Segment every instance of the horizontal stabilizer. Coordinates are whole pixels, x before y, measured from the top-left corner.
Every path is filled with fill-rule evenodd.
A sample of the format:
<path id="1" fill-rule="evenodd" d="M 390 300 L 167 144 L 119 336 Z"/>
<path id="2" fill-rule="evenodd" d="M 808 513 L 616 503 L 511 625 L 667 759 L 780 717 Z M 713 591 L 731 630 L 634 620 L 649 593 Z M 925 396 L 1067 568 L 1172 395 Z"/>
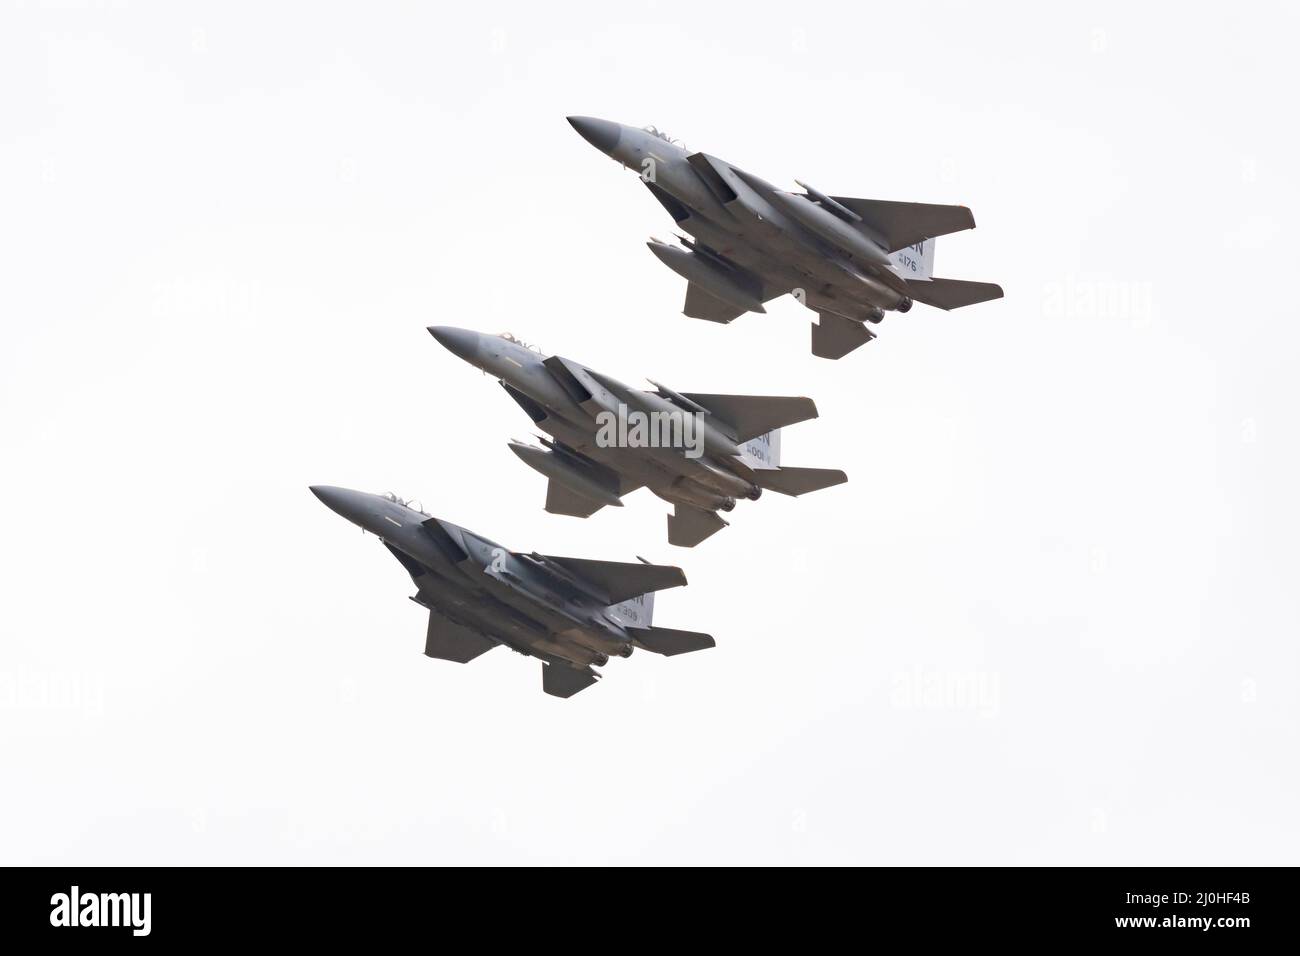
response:
<path id="1" fill-rule="evenodd" d="M 668 516 L 668 539 L 671 544 L 682 547 L 693 547 L 729 524 L 715 512 L 704 510 L 677 503 L 673 514 Z"/>
<path id="2" fill-rule="evenodd" d="M 907 282 L 908 295 L 915 300 L 945 310 L 950 310 L 1003 297 L 1004 292 L 1000 286 L 993 283 L 941 278 L 927 280 Z"/>
<path id="3" fill-rule="evenodd" d="M 728 323 L 747 311 L 724 301 L 709 293 L 695 283 L 688 283 L 687 293 L 682 313 L 688 317 L 720 323 Z"/>
<path id="4" fill-rule="evenodd" d="M 716 647 L 716 642 L 710 634 L 658 627 L 628 627 L 627 631 L 639 646 L 649 651 L 666 656 L 671 656 Z"/>
<path id="5" fill-rule="evenodd" d="M 598 681 L 600 676 L 589 668 L 579 670 L 564 664 L 542 664 L 543 678 L 543 689 L 546 694 L 562 698 L 569 698 Z"/>
<path id="6" fill-rule="evenodd" d="M 496 646 L 496 642 L 481 634 L 454 622 L 436 610 L 430 609 L 429 621 L 426 640 L 425 655 L 433 658 L 460 663 L 467 663 Z"/>
<path id="7" fill-rule="evenodd" d="M 836 196 L 831 198 L 861 217 L 863 225 L 885 242 L 888 252 L 893 252 L 928 239 L 976 227 L 973 215 L 967 207 L 962 206 L 875 200 Z"/>
<path id="8" fill-rule="evenodd" d="M 876 336 L 863 323 L 854 321 L 832 313 L 821 312 L 817 323 L 811 324 L 812 336 L 811 353 L 819 358 L 838 359 L 872 340 Z"/>
<path id="9" fill-rule="evenodd" d="M 603 598 L 606 605 L 614 605 L 643 594 L 685 585 L 687 581 L 681 568 L 641 563 L 625 563 L 552 556 L 542 556 L 547 560 L 553 562 L 582 582 L 589 584 Z"/>
<path id="10" fill-rule="evenodd" d="M 702 406 L 730 427 L 734 439 L 740 444 L 779 428 L 818 417 L 817 409 L 812 399 L 804 397 L 782 397 L 685 393 L 684 397 Z"/>
<path id="11" fill-rule="evenodd" d="M 792 467 L 783 467 L 773 470 L 754 471 L 754 480 L 761 488 L 792 496 L 797 496 L 846 482 L 848 477 L 842 470 Z"/>

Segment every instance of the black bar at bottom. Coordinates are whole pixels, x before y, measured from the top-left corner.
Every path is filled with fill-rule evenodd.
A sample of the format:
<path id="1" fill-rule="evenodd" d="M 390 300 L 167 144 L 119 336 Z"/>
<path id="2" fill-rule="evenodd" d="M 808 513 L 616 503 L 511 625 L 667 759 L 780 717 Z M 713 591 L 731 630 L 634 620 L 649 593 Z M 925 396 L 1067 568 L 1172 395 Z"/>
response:
<path id="1" fill-rule="evenodd" d="M 864 942 L 912 933 L 927 941 L 1080 940 L 1189 941 L 1200 938 L 1221 943 L 1289 939 L 1292 935 L 1294 870 L 1217 868 L 1043 869 L 829 869 L 810 876 L 786 871 L 630 870 L 608 877 L 577 869 L 560 872 L 359 868 L 38 868 L 5 870 L 0 916 L 6 942 L 146 945 L 145 940 L 215 944 L 273 940 L 334 945 L 345 939 L 376 941 L 416 938 L 438 946 L 460 939 L 487 946 L 515 936 L 540 944 L 557 931 L 604 946 L 698 945 L 713 936 L 732 947 L 742 938 L 769 943 L 790 932 L 808 940 L 846 932 Z"/>

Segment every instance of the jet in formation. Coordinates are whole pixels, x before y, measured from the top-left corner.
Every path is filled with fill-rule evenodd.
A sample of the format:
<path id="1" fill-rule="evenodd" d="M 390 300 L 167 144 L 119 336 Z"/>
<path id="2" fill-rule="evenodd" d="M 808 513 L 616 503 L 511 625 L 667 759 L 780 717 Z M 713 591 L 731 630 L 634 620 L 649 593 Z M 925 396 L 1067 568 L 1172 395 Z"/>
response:
<path id="1" fill-rule="evenodd" d="M 935 238 L 976 226 L 967 207 L 829 196 L 796 180 L 803 193 L 785 192 L 750 173 L 704 152 L 691 152 L 653 128 L 641 129 L 597 118 L 573 116 L 567 120 L 594 147 L 636 172 L 684 233 L 678 246 L 652 238 L 647 245 L 657 258 L 688 281 L 684 315 L 725 324 L 746 312 L 765 312 L 764 303 L 787 292 L 819 315 L 812 327 L 812 353 L 836 360 L 876 337 L 869 326 L 880 322 L 887 311 L 908 312 L 916 301 L 948 311 L 1003 296 L 997 284 L 933 277 Z"/>
<path id="2" fill-rule="evenodd" d="M 565 699 L 592 685 L 601 677 L 594 668 L 605 666 L 611 656 L 628 657 L 637 648 L 669 656 L 716 646 L 711 635 L 652 626 L 655 592 L 688 583 L 678 567 L 569 558 L 510 551 L 451 522 L 431 516 L 394 495 L 379 495 L 330 486 L 311 486 L 311 491 L 334 512 L 377 536 L 410 575 L 418 589 L 412 600 L 430 612 L 424 652 L 428 657 L 465 664 L 499 645 L 541 660 L 543 691 Z"/>
<path id="3" fill-rule="evenodd" d="M 655 382 L 655 391 L 642 391 L 564 357 L 545 355 L 512 338 L 449 327 L 430 327 L 429 332 L 452 353 L 496 378 L 539 428 L 550 436 L 539 447 L 519 442 L 509 444 L 517 457 L 548 478 L 546 511 L 585 518 L 606 506 L 622 507 L 621 497 L 643 486 L 675 507 L 668 519 L 668 542 L 691 548 L 729 524 L 718 512 L 731 512 L 738 498 L 758 499 L 764 490 L 795 496 L 846 482 L 843 470 L 790 467 L 780 465 L 780 428 L 818 416 L 810 398 L 680 393 Z"/>

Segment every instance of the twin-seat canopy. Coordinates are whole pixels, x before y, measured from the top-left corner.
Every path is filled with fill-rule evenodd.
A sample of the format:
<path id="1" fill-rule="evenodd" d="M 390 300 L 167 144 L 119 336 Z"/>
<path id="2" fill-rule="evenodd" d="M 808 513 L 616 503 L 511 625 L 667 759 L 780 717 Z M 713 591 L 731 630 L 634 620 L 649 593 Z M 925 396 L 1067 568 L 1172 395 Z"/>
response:
<path id="1" fill-rule="evenodd" d="M 390 491 L 383 494 L 382 497 L 389 501 L 411 509 L 425 516 L 431 516 L 423 508 L 422 503 L 415 498 L 405 499 Z"/>

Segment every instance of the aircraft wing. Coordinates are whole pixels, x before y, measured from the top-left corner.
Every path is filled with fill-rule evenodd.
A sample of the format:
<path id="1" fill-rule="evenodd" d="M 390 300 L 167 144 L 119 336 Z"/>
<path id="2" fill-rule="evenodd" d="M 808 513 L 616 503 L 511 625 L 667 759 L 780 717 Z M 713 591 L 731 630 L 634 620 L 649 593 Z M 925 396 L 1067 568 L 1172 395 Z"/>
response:
<path id="1" fill-rule="evenodd" d="M 695 282 L 688 282 L 687 294 L 682 313 L 688 317 L 721 323 L 728 323 L 749 310 L 720 299 Z M 789 291 L 764 280 L 762 275 L 742 267 L 723 254 L 711 249 L 696 241 L 694 245 L 695 249 L 707 256 L 725 263 L 758 291 L 759 302 L 765 303 Z"/>
<path id="2" fill-rule="evenodd" d="M 426 639 L 425 656 L 465 664 L 496 646 L 497 642 L 486 636 L 453 621 L 438 611 L 431 608 Z"/>
<path id="3" fill-rule="evenodd" d="M 732 305 L 713 296 L 694 283 L 688 283 L 687 293 L 682 313 L 688 317 L 726 324 L 743 314 L 746 310 Z"/>
<path id="4" fill-rule="evenodd" d="M 729 426 L 735 439 L 741 443 L 779 428 L 815 418 L 819 415 L 812 399 L 804 397 L 761 396 L 685 393 L 685 398 L 702 406 Z"/>
<path id="5" fill-rule="evenodd" d="M 605 503 L 588 497 L 557 479 L 552 477 L 548 481 L 545 509 L 548 513 L 586 518 L 605 507 Z"/>
<path id="6" fill-rule="evenodd" d="M 832 199 L 862 218 L 862 224 L 886 242 L 887 251 L 894 252 L 928 239 L 976 227 L 973 215 L 969 209 L 963 206 L 876 200 L 833 196 Z"/>
<path id="7" fill-rule="evenodd" d="M 590 458 L 570 446 L 558 441 L 545 441 L 550 451 L 512 444 L 512 449 L 524 460 L 549 477 L 545 510 L 550 513 L 586 518 L 595 513 L 608 504 L 621 504 L 617 499 L 642 487 L 642 483 Z M 558 473 L 539 466 L 537 460 L 564 466 L 564 471 Z"/>
<path id="8" fill-rule="evenodd" d="M 467 663 L 496 646 L 496 641 L 479 632 L 453 621 L 435 607 L 436 596 L 425 588 L 431 581 L 428 570 L 421 564 L 385 542 L 386 546 L 411 575 L 419 590 L 412 600 L 429 611 L 429 616 L 424 654 L 430 657 L 460 663 Z"/>
<path id="9" fill-rule="evenodd" d="M 697 283 L 689 282 L 683 312 L 687 317 L 727 324 L 747 311 L 713 295 Z M 724 262 L 756 287 L 761 287 L 760 301 L 765 302 L 782 294 L 782 290 L 771 287 L 758 276 L 743 268 L 723 254 L 709 248 L 697 240 L 693 245 L 701 254 Z M 655 183 L 647 181 L 645 185 L 678 224 L 686 223 L 692 216 L 691 211 Z M 711 166 L 701 157 L 700 161 L 691 163 L 699 172 L 702 168 L 716 176 Z"/>
<path id="10" fill-rule="evenodd" d="M 611 606 L 641 595 L 687 584 L 685 576 L 680 568 L 642 563 L 626 563 L 543 555 L 543 559 L 553 563 L 591 587 L 591 591 L 606 600 L 606 604 Z"/>

